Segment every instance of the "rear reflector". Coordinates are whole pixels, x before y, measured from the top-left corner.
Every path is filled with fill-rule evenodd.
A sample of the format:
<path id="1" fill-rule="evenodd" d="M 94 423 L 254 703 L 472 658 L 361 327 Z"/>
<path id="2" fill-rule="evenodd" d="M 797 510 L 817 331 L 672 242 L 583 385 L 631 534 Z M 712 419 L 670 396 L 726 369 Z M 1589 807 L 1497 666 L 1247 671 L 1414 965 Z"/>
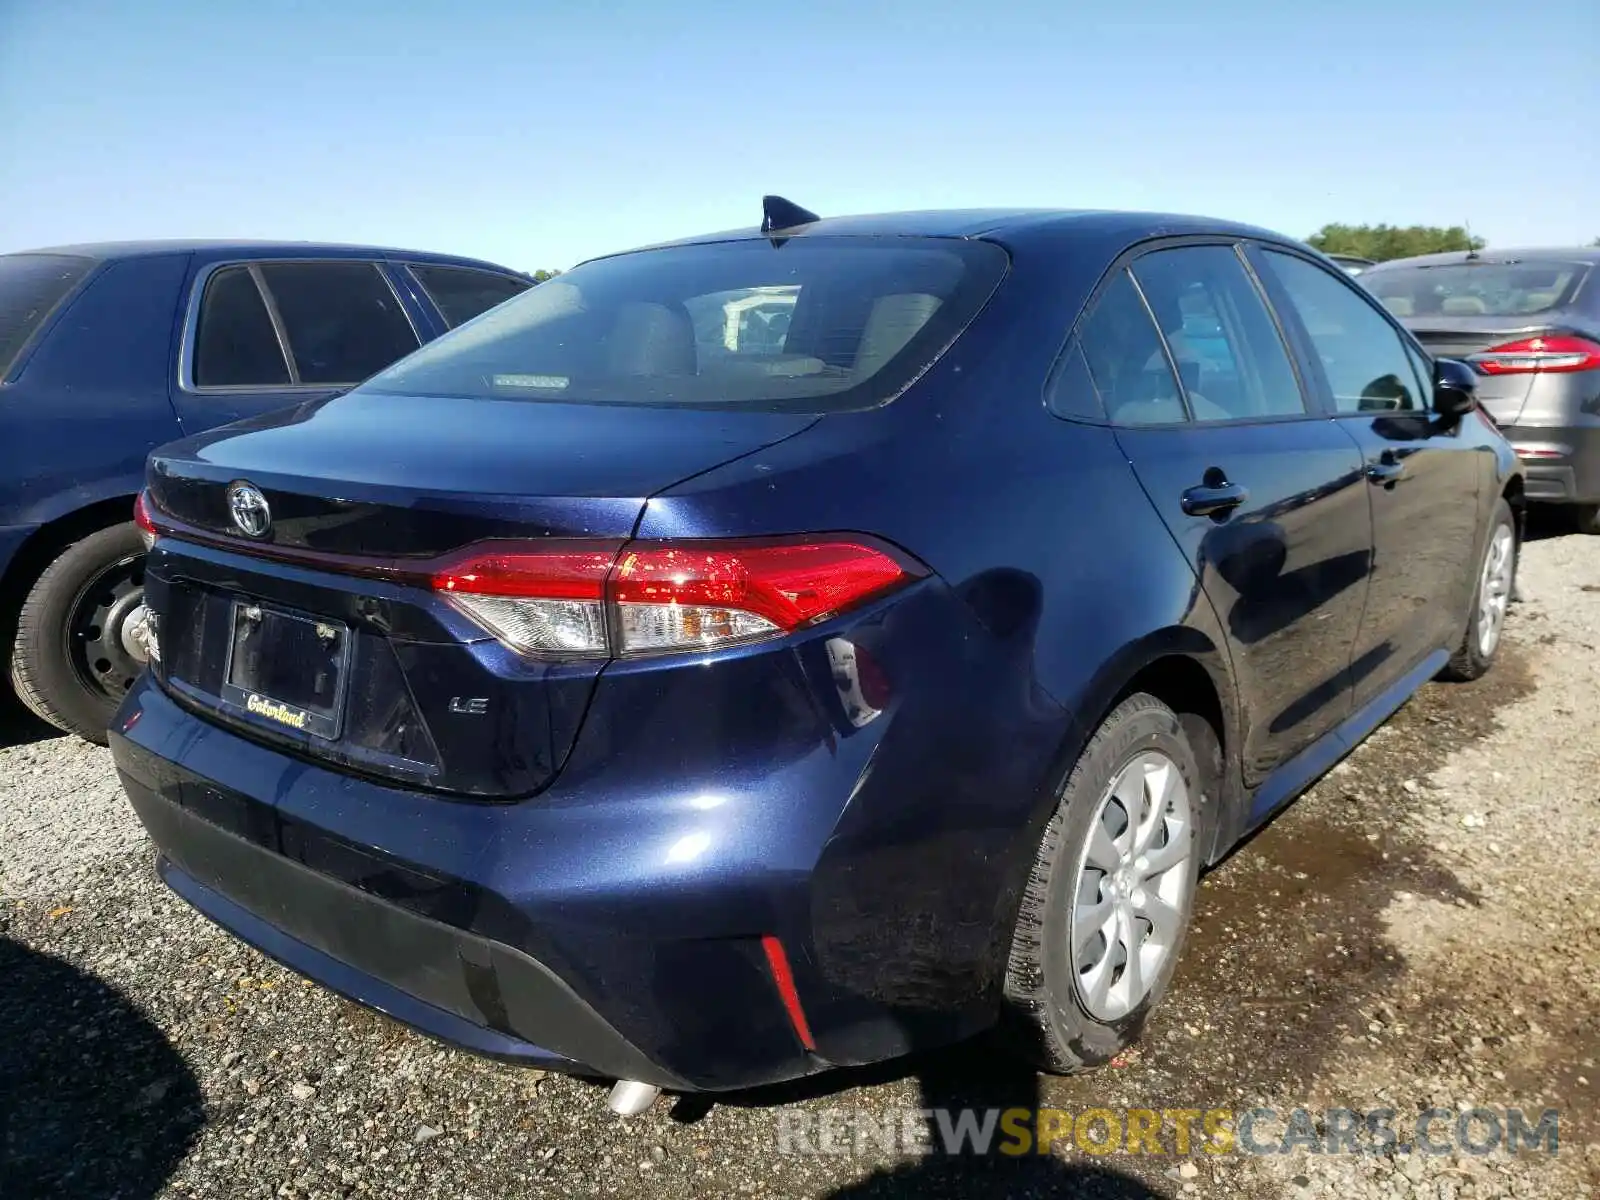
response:
<path id="1" fill-rule="evenodd" d="M 750 542 L 615 543 L 479 546 L 432 575 L 432 586 L 510 647 L 526 653 L 568 655 L 643 654 L 717 647 L 784 635 L 883 595 L 926 574 L 926 570 L 896 551 L 863 537 L 821 537 Z"/>
<path id="2" fill-rule="evenodd" d="M 158 530 L 152 518 L 146 493 L 142 491 L 135 499 L 133 510 L 133 520 L 140 532 L 141 539 L 148 551 L 154 544 L 158 535 Z"/>
<path id="3" fill-rule="evenodd" d="M 797 1038 L 806 1051 L 815 1051 L 815 1042 L 800 1000 L 788 959 L 782 943 L 775 935 L 762 936 L 761 943 L 773 980 Z"/>
<path id="4" fill-rule="evenodd" d="M 1495 346 L 1471 356 L 1468 360 L 1483 374 L 1500 375 L 1524 373 L 1564 373 L 1600 369 L 1600 345 L 1585 338 L 1565 335 L 1549 335 L 1528 338 Z"/>

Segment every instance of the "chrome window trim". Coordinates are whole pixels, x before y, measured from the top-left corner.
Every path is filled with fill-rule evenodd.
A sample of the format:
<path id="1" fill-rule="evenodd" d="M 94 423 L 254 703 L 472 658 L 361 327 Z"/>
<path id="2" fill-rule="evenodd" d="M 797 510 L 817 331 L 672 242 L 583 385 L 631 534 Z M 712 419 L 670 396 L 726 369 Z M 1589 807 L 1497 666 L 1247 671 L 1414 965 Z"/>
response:
<path id="1" fill-rule="evenodd" d="M 194 395 L 241 393 L 270 391 L 289 394 L 318 393 L 332 389 L 353 387 L 364 381 L 357 380 L 339 383 L 313 383 L 198 385 L 194 382 L 193 365 L 201 304 L 212 275 L 221 269 L 241 267 L 248 269 L 259 290 L 278 337 L 292 382 L 298 375 L 291 348 L 271 294 L 260 274 L 261 266 L 284 264 L 363 264 L 373 268 L 389 290 L 417 341 L 418 348 L 427 342 L 384 266 L 387 260 L 361 257 L 309 256 L 251 258 L 222 260 L 208 264 L 197 273 L 191 286 L 181 333 L 178 360 L 178 386 L 181 392 Z"/>

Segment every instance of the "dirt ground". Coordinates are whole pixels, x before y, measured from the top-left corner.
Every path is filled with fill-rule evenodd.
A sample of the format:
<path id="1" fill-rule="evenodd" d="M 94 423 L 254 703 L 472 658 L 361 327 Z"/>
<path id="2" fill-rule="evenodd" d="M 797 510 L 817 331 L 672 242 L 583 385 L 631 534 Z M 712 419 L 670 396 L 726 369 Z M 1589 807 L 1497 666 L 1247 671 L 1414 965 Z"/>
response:
<path id="1" fill-rule="evenodd" d="M 1109 1069 L 1070 1079 L 1039 1079 L 978 1046 L 720 1100 L 665 1099 L 637 1119 L 611 1118 L 599 1085 L 487 1063 L 428 1041 L 308 984 L 210 926 L 155 882 L 141 831 L 117 789 L 106 753 L 10 717 L 0 728 L 0 1191 L 7 1195 L 156 1196 L 825 1196 L 1382 1197 L 1600 1196 L 1600 664 L 1600 539 L 1548 534 L 1529 544 L 1502 661 L 1476 685 L 1431 684 L 1347 760 L 1206 878 L 1180 976 L 1140 1046 Z M 1447 1141 L 1463 1111 L 1558 1110 L 1559 1149 L 1314 1154 L 1306 1143 L 1327 1137 L 1326 1120 L 1287 1153 L 1165 1154 L 1084 1154 L 1069 1136 L 1051 1154 L 954 1159 L 846 1137 L 842 1153 L 811 1153 L 820 1131 L 928 1125 L 918 1109 L 1040 1107 L 1064 1110 L 1227 1109 L 1236 1118 L 1250 1108 L 1393 1110 L 1398 1128 L 1438 1108 L 1437 1135 Z M 1264 1119 L 1253 1138 L 1276 1149 L 1283 1126 Z"/>

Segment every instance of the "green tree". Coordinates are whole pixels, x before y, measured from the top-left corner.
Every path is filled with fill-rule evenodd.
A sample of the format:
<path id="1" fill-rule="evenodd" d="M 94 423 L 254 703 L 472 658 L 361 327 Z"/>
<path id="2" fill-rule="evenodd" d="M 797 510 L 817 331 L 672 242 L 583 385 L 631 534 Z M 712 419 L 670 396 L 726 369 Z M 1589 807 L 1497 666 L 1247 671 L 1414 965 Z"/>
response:
<path id="1" fill-rule="evenodd" d="M 1438 227 L 1430 226 L 1352 225 L 1329 223 L 1306 239 L 1310 245 L 1323 252 L 1354 255 L 1378 261 L 1445 251 L 1482 249 L 1486 244 L 1485 240 L 1474 236 L 1463 226 Z"/>
<path id="2" fill-rule="evenodd" d="M 554 278 L 562 273 L 560 269 L 553 270 L 540 268 L 532 273 L 532 277 L 536 283 L 541 283 Z"/>

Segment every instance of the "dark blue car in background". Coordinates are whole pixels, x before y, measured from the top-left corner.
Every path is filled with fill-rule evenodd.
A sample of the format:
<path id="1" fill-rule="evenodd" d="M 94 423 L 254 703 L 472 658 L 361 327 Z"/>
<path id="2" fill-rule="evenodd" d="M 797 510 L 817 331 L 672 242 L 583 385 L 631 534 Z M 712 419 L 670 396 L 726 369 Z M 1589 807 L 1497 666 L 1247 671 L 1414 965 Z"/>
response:
<path id="1" fill-rule="evenodd" d="M 430 339 L 530 286 L 530 278 L 487 263 L 442 255 L 312 243 L 148 242 L 72 246 L 0 256 L 0 645 L 18 698 L 45 721 L 102 742 L 106 723 L 143 664 L 142 546 L 129 516 L 150 450 L 163 443 L 247 416 L 318 399 L 359 382 Z"/>
<path id="2" fill-rule="evenodd" d="M 1513 581 L 1524 487 L 1514 454 L 1474 406 L 1470 369 L 1430 358 L 1372 297 L 1306 247 L 1253 228 L 1200 219 L 1116 213 L 960 212 L 826 220 L 773 201 L 764 227 L 599 259 L 486 314 L 349 391 L 168 447 L 152 457 L 139 519 L 154 540 L 146 576 L 158 654 L 113 723 L 113 756 L 171 888 L 225 927 L 308 976 L 441 1037 L 494 1056 L 618 1078 L 615 1106 L 632 1110 L 659 1088 L 725 1090 L 888 1057 L 999 1027 L 1044 1069 L 1102 1063 L 1135 1037 L 1177 964 L 1198 875 L 1441 671 L 1473 678 L 1494 659 Z"/>

